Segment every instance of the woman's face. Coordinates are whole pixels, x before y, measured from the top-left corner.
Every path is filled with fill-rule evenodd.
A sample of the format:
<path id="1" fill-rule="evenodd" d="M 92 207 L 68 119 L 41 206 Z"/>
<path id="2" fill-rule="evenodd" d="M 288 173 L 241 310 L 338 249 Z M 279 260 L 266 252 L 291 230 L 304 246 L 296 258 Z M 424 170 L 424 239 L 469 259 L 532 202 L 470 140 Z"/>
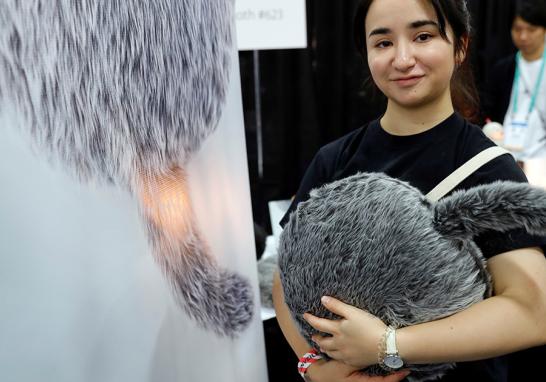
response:
<path id="1" fill-rule="evenodd" d="M 374 0 L 369 9 L 365 22 L 368 62 L 371 73 L 375 83 L 388 98 L 401 106 L 414 108 L 427 104 L 450 92 L 450 82 L 455 66 L 454 45 L 440 36 L 436 12 L 428 0 Z M 453 33 L 448 26 L 447 31 L 449 41 L 453 41 Z"/>
<path id="2" fill-rule="evenodd" d="M 517 48 L 525 55 L 532 56 L 541 51 L 542 48 L 545 42 L 546 30 L 544 27 L 534 25 L 527 22 L 520 17 L 516 17 L 513 23 L 511 31 L 513 41 Z"/>

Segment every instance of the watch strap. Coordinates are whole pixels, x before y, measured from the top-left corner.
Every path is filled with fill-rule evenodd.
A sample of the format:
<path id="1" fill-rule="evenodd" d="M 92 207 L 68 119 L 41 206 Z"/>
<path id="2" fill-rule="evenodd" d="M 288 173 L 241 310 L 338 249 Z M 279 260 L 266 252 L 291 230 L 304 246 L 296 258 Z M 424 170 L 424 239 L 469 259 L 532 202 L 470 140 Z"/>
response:
<path id="1" fill-rule="evenodd" d="M 397 354 L 398 350 L 396 344 L 396 331 L 393 327 L 389 326 L 388 326 L 386 330 L 385 342 L 386 344 L 386 354 Z"/>
<path id="2" fill-rule="evenodd" d="M 380 342 L 379 345 L 378 363 L 380 367 L 389 372 L 393 372 L 399 370 L 404 364 L 404 362 L 399 355 L 396 343 L 396 329 L 391 326 L 387 326 Z"/>

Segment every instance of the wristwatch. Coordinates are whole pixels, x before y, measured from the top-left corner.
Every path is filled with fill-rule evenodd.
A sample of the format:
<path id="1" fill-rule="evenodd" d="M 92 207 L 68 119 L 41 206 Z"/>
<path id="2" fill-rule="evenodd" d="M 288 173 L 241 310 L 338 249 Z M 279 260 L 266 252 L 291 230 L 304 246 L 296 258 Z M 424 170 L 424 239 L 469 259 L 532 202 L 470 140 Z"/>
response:
<path id="1" fill-rule="evenodd" d="M 404 365 L 404 363 L 398 352 L 396 344 L 396 331 L 394 327 L 388 326 L 385 333 L 384 340 L 384 351 L 383 356 L 381 361 L 381 365 L 389 371 L 395 371 L 401 369 Z"/>

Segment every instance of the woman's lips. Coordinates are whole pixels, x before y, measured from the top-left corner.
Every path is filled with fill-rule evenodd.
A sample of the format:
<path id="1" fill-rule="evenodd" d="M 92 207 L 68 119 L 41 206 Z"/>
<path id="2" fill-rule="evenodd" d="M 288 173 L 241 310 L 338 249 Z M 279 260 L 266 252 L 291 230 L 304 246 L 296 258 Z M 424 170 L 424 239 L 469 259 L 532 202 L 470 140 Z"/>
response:
<path id="1" fill-rule="evenodd" d="M 393 80 L 396 84 L 402 87 L 407 87 L 412 86 L 418 83 L 424 76 L 422 75 L 420 76 L 411 76 L 400 78 L 398 78 Z"/>

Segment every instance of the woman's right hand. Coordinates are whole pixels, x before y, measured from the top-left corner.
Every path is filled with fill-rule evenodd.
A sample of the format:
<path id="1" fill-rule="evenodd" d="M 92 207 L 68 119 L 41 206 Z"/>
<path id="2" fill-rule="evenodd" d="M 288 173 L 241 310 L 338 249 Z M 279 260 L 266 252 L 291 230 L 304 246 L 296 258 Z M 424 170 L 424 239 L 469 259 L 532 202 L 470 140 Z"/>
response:
<path id="1" fill-rule="evenodd" d="M 306 376 L 306 380 L 310 382 L 398 382 L 403 380 L 410 372 L 405 370 L 386 376 L 369 376 L 360 372 L 359 369 L 334 360 L 327 361 L 323 360 L 319 360 L 309 367 Z"/>

